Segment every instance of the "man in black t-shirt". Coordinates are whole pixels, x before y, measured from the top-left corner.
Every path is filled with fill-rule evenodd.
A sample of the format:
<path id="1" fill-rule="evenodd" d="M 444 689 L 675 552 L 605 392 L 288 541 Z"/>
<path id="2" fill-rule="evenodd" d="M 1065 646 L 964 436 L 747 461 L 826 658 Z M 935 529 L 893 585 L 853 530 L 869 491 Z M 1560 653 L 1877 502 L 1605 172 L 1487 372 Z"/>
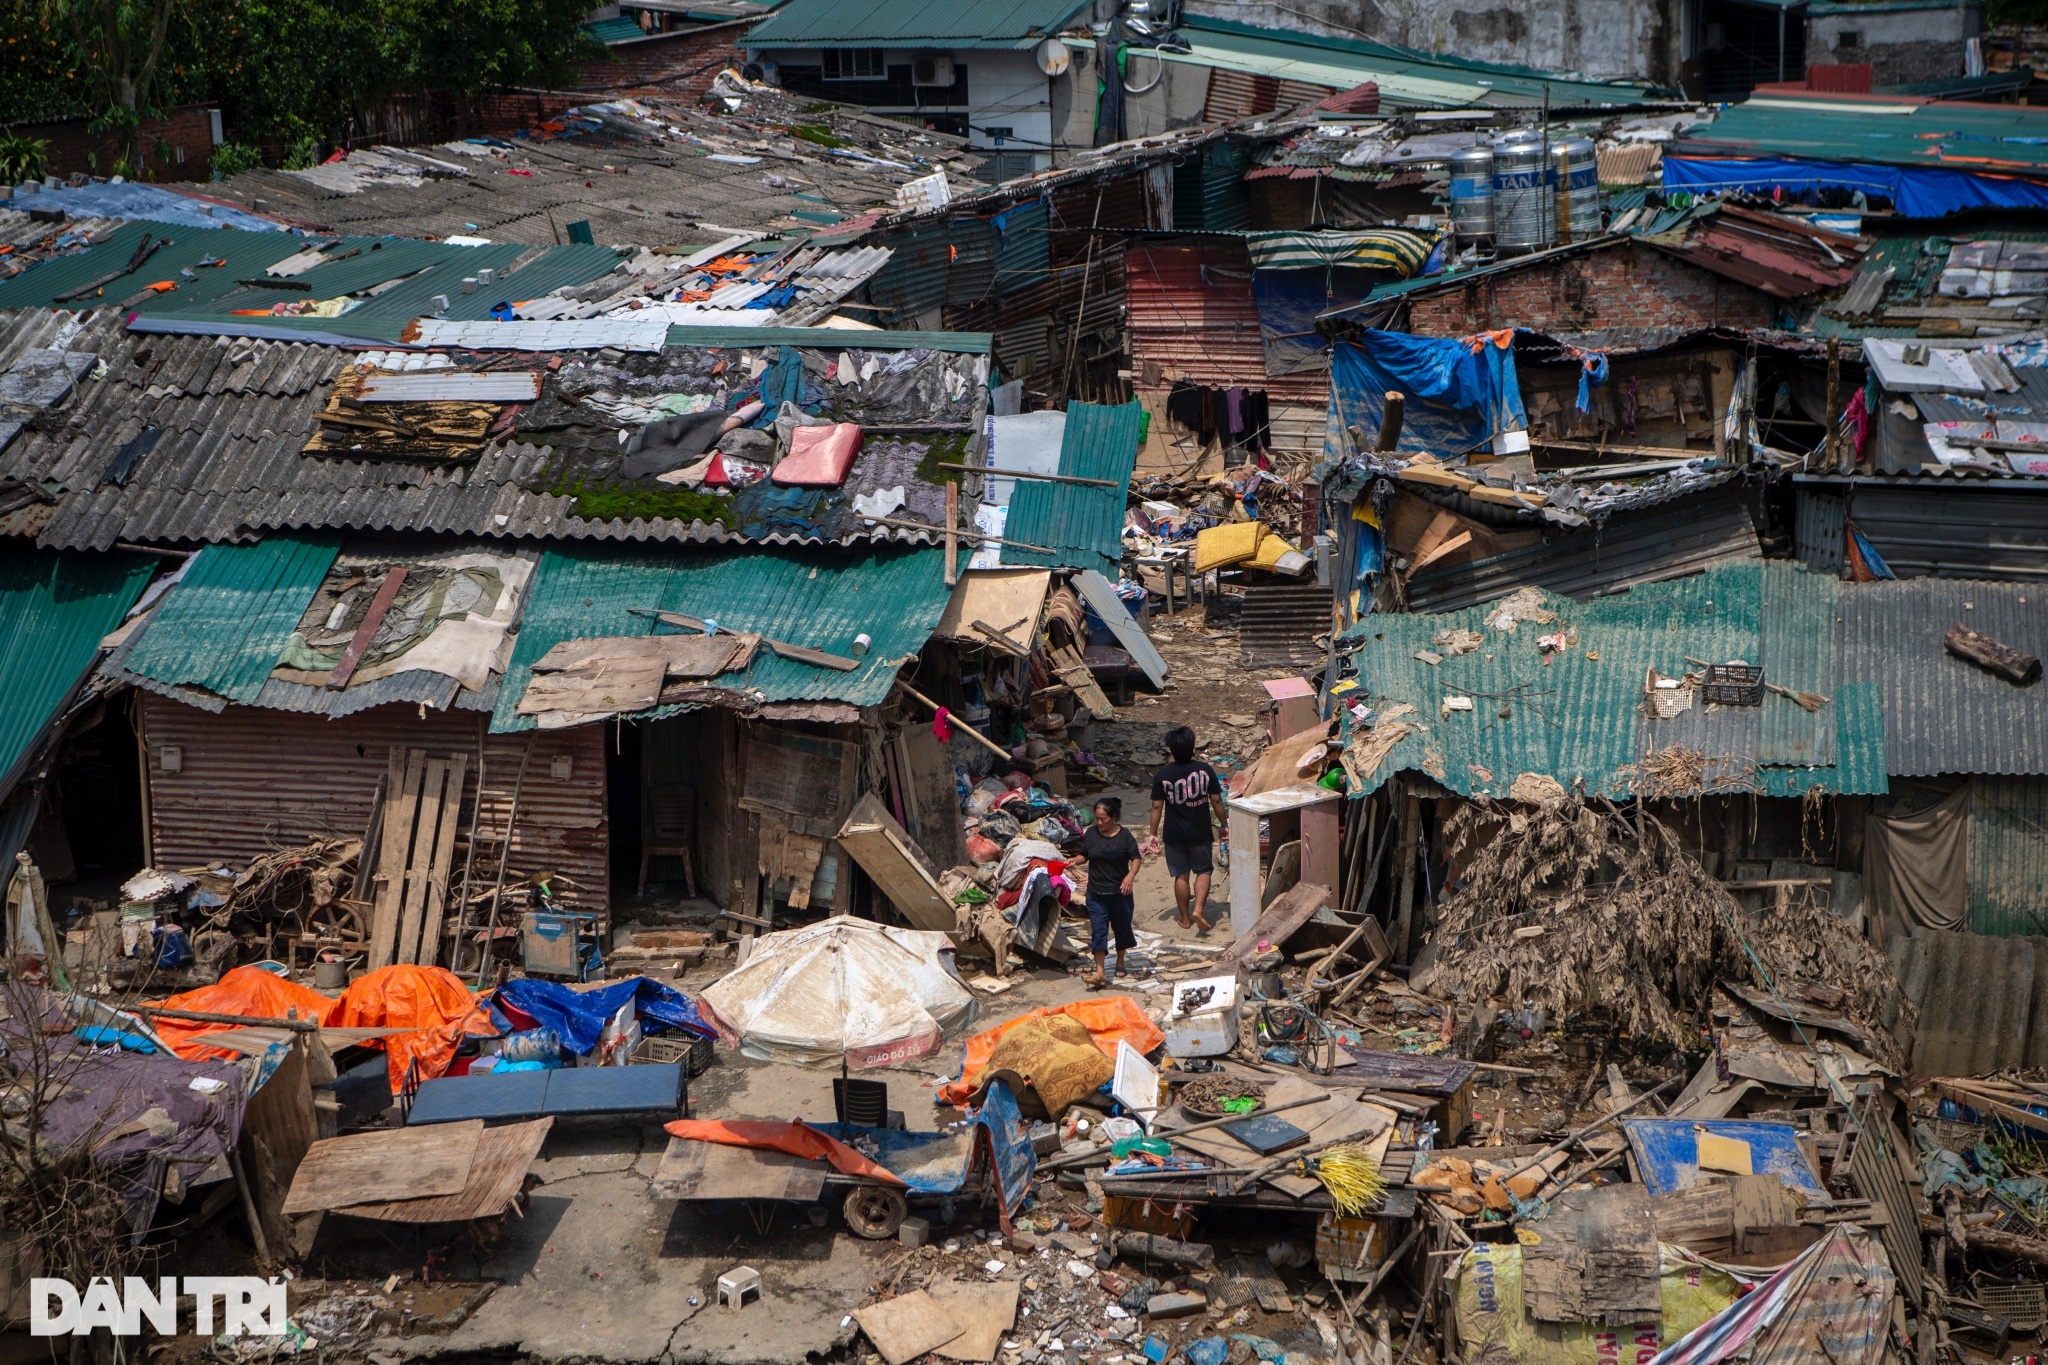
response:
<path id="1" fill-rule="evenodd" d="M 1193 730 L 1183 725 L 1168 733 L 1165 740 L 1172 762 L 1155 772 L 1147 851 L 1158 851 L 1162 846 L 1168 870 L 1173 877 L 1178 923 L 1183 927 L 1194 925 L 1204 932 L 1212 927 L 1205 914 L 1213 873 L 1212 848 L 1214 837 L 1211 812 L 1219 824 L 1225 816 L 1221 783 L 1211 766 L 1194 760 L 1196 738 Z"/>

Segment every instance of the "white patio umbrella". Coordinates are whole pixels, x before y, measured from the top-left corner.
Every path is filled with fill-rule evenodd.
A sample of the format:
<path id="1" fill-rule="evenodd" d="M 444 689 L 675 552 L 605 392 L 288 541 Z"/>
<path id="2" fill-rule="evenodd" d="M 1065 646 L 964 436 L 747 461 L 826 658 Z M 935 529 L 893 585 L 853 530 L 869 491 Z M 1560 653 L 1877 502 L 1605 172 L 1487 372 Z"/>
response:
<path id="1" fill-rule="evenodd" d="M 979 1005 L 940 955 L 953 946 L 945 933 L 899 928 L 848 916 L 835 916 L 819 923 L 756 938 L 747 962 L 702 992 L 699 1007 L 724 1038 L 750 1057 L 806 1065 L 836 1065 L 848 1070 L 881 1067 L 927 1055 L 973 1020 Z"/>

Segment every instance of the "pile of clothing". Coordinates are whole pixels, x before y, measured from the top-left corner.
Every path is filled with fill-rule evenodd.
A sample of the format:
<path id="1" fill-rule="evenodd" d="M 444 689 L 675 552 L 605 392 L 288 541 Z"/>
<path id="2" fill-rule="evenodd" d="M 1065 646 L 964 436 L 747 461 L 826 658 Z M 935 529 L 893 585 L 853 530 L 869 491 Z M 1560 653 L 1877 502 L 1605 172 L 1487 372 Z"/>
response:
<path id="1" fill-rule="evenodd" d="M 1005 860 L 1007 848 L 1019 838 L 1062 846 L 1078 840 L 1089 822 L 1086 812 L 1042 786 L 1031 783 L 1027 774 L 1014 772 L 1004 777 L 986 777 L 963 793 L 962 807 L 967 817 L 968 851 L 976 865 Z"/>

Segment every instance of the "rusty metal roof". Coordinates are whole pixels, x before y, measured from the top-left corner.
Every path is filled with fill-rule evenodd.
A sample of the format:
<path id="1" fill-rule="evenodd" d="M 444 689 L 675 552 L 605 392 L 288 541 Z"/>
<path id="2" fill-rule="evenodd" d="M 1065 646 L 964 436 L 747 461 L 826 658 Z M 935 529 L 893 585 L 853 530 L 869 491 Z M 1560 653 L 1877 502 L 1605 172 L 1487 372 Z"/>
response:
<path id="1" fill-rule="evenodd" d="M 1326 372 L 1266 379 L 1266 362 L 1259 315 L 1251 285 L 1251 261 L 1243 238 L 1206 238 L 1194 244 L 1134 240 L 1126 249 L 1125 292 L 1133 359 L 1140 369 L 1142 386 L 1155 387 L 1158 381 L 1146 373 L 1155 368 L 1167 378 L 1184 377 L 1192 383 L 1215 386 L 1261 384 L 1274 399 L 1321 402 L 1328 396 Z"/>
<path id="2" fill-rule="evenodd" d="M 1867 239 L 1824 229 L 1781 215 L 1721 204 L 1695 216 L 1683 229 L 1642 237 L 1645 242 L 1718 275 L 1749 285 L 1777 298 L 1790 299 L 1845 285 L 1856 275 L 1860 261 L 1871 244 Z"/>

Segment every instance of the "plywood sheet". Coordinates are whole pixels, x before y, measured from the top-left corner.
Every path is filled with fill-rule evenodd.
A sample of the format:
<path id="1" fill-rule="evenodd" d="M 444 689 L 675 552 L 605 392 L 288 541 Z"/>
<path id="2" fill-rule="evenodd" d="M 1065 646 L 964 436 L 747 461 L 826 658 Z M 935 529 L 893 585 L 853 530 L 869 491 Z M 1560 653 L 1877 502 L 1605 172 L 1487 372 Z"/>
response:
<path id="1" fill-rule="evenodd" d="M 591 637 L 559 643 L 534 664 L 535 673 L 579 671 L 604 663 L 661 662 L 669 679 L 706 679 L 749 662 L 760 637 L 725 634 L 715 635 L 673 635 L 638 637 Z"/>
<path id="2" fill-rule="evenodd" d="M 960 1328 L 943 1307 L 925 1291 L 920 1290 L 856 1310 L 852 1315 L 889 1365 L 901 1365 L 960 1336 Z"/>
<path id="3" fill-rule="evenodd" d="M 937 636 L 987 648 L 992 642 L 973 624 L 978 621 L 998 631 L 1021 655 L 1031 651 L 1050 584 L 1050 570 L 1029 568 L 1004 568 L 989 570 L 970 570 L 961 576 L 933 633 Z"/>
<path id="4" fill-rule="evenodd" d="M 457 1194 L 467 1182 L 484 1129 L 481 1120 L 354 1134 L 315 1142 L 306 1150 L 282 1209 L 288 1215 L 330 1210 L 371 1200 L 389 1200 Z"/>
<path id="5" fill-rule="evenodd" d="M 474 1159 L 462 1188 L 453 1194 L 378 1203 L 351 1205 L 336 1209 L 335 1213 L 378 1220 L 420 1224 L 467 1221 L 504 1214 L 523 1190 L 525 1178 L 540 1153 L 552 1125 L 552 1117 L 486 1128 L 477 1142 Z"/>
<path id="6" fill-rule="evenodd" d="M 574 670 L 534 675 L 517 708 L 519 714 L 549 717 L 599 717 L 652 709 L 658 702 L 667 667 L 662 660 L 628 659 L 602 662 Z"/>
<path id="7" fill-rule="evenodd" d="M 824 1169 L 815 1161 L 778 1151 L 755 1149 L 698 1140 L 671 1137 L 650 1189 L 656 1197 L 684 1200 L 739 1199 L 814 1202 L 821 1196 L 825 1179 Z"/>
<path id="8" fill-rule="evenodd" d="M 1586 1322 L 1617 1326 L 1661 1321 L 1660 1261 L 1647 1196 L 1641 1184 L 1624 1184 L 1567 1192 L 1552 1199 L 1550 1215 L 1534 1225 L 1538 1240 L 1522 1248 L 1525 1305 L 1531 1318 L 1545 1322 Z"/>
<path id="9" fill-rule="evenodd" d="M 869 793 L 858 802 L 835 837 L 914 928 L 952 933 L 957 926 L 957 914 L 919 850 L 874 793 Z"/>
<path id="10" fill-rule="evenodd" d="M 941 1279 L 930 1284 L 926 1290 L 961 1330 L 958 1336 L 935 1349 L 935 1354 L 951 1359 L 978 1362 L 993 1361 L 1002 1338 L 1016 1322 L 1021 1285 L 1014 1281 L 969 1284 L 956 1280 Z"/>

